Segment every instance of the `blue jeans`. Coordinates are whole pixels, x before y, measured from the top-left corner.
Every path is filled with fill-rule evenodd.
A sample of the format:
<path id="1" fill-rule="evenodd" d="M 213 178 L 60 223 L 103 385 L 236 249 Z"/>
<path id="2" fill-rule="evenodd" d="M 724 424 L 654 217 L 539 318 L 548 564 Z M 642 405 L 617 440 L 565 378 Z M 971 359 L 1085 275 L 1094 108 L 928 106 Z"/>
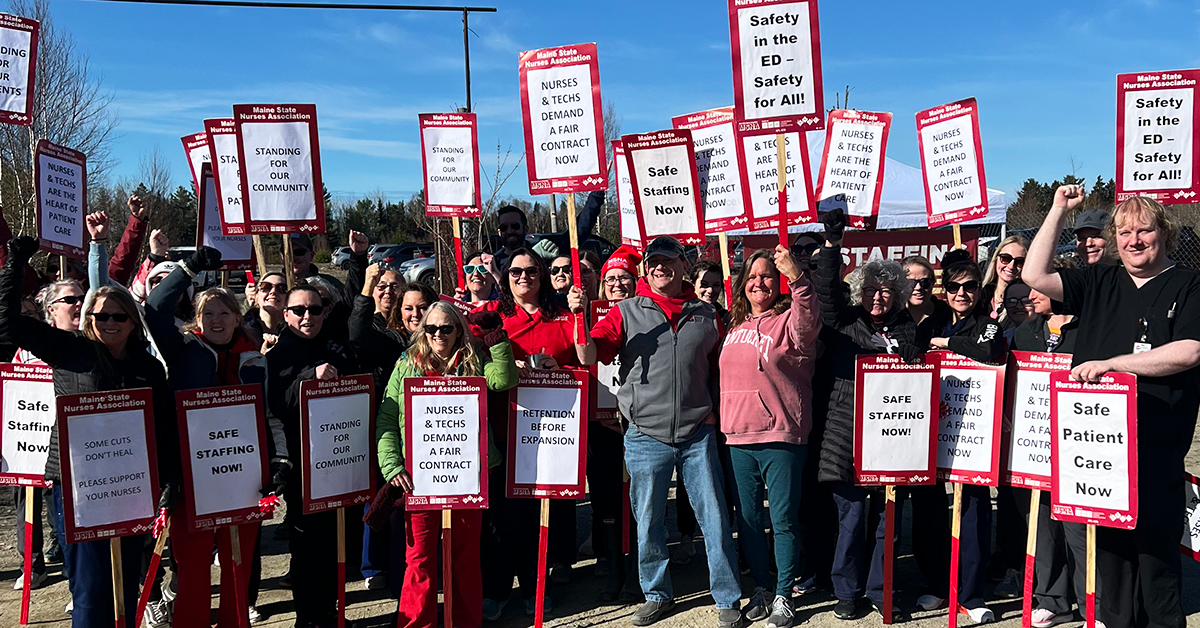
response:
<path id="1" fill-rule="evenodd" d="M 799 508 L 801 497 L 801 478 L 808 446 L 779 442 L 731 446 L 730 452 L 739 501 L 738 516 L 739 539 L 756 586 L 769 590 L 774 586 L 775 594 L 791 598 L 791 588 L 798 573 L 799 542 Z M 769 501 L 769 524 L 775 540 L 774 557 L 778 577 L 772 582 L 769 574 L 771 562 L 768 538 L 765 532 L 764 491 Z"/>
<path id="2" fill-rule="evenodd" d="M 63 544 L 64 556 L 64 572 L 69 568 L 70 576 L 68 583 L 74 605 L 71 618 L 73 628 L 110 628 L 114 627 L 113 591 L 110 555 L 110 541 L 105 540 Z M 133 624 L 143 572 L 141 567 L 146 534 L 121 537 L 120 542 L 123 570 L 123 596 L 125 600 L 125 628 L 134 628 Z M 55 507 L 55 514 L 60 517 L 62 512 L 62 492 L 59 486 L 53 488 Z"/>
<path id="3" fill-rule="evenodd" d="M 631 502 L 637 526 L 639 578 L 643 594 L 650 601 L 668 601 L 673 599 L 666 542 L 665 511 L 673 471 L 678 467 L 705 540 L 711 594 L 718 609 L 738 608 L 741 596 L 736 551 L 724 494 L 724 480 L 717 449 L 715 426 L 705 424 L 692 440 L 676 445 L 668 445 L 642 433 L 631 425 L 625 436 L 625 460 L 631 479 Z"/>

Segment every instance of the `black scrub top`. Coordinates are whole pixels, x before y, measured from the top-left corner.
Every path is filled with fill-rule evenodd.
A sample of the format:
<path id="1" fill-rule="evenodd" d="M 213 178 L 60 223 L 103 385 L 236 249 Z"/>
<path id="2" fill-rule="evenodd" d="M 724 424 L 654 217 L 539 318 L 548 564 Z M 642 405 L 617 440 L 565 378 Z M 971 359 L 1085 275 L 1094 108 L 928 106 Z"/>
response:
<path id="1" fill-rule="evenodd" d="M 1059 269 L 1064 295 L 1064 313 L 1078 315 L 1079 321 L 1072 365 L 1134 353 L 1135 343 L 1146 342 L 1154 349 L 1176 340 L 1200 340 L 1200 272 L 1175 265 L 1138 288 L 1122 265 L 1093 265 L 1083 269 Z M 1153 467 L 1170 477 L 1177 466 L 1181 477 L 1184 458 L 1191 444 L 1200 402 L 1200 368 L 1195 368 L 1165 377 L 1138 377 L 1138 434 L 1139 468 Z M 1141 485 L 1152 478 L 1138 478 Z"/>

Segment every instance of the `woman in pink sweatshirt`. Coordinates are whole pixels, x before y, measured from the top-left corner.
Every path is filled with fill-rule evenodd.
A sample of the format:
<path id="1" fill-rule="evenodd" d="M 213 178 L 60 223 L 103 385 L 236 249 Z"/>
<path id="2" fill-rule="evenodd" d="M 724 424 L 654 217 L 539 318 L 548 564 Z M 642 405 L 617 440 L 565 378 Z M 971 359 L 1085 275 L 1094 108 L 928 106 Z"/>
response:
<path id="1" fill-rule="evenodd" d="M 779 245 L 774 251 L 758 250 L 747 260 L 734 285 L 729 327 L 720 356 L 720 420 L 730 451 L 739 500 L 739 535 L 745 558 L 757 586 L 744 613 L 751 622 L 769 617 L 768 628 L 788 628 L 795 622 L 790 597 L 797 570 L 800 492 L 812 411 L 811 395 L 817 335 L 821 325 L 818 301 L 813 284 L 803 275 L 789 250 Z M 764 522 L 764 488 L 770 500 L 770 525 L 774 532 L 777 579 L 770 580 L 770 556 Z M 789 280 L 790 296 L 781 294 L 781 274 Z"/>

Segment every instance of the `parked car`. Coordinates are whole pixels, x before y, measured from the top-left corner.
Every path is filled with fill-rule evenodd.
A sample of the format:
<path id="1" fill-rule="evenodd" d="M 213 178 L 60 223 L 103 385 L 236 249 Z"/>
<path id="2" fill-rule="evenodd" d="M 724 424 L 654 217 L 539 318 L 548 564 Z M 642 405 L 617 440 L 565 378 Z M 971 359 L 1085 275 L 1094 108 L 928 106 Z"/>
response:
<path id="1" fill-rule="evenodd" d="M 373 264 L 380 263 L 395 265 L 420 257 L 427 257 L 433 255 L 433 245 L 428 243 L 409 243 L 377 248 L 368 261 Z"/>
<path id="2" fill-rule="evenodd" d="M 387 244 L 381 243 L 379 244 L 373 244 L 369 245 L 367 252 L 368 257 L 369 262 L 376 252 L 395 246 L 395 244 Z"/>
<path id="3" fill-rule="evenodd" d="M 331 258 L 331 263 L 338 267 L 343 268 L 345 263 L 349 260 L 350 254 L 350 248 L 347 246 L 342 246 L 336 248 L 333 252 Z"/>
<path id="4" fill-rule="evenodd" d="M 437 272 L 436 257 L 431 255 L 427 257 L 422 257 L 413 259 L 403 262 L 396 266 L 401 274 L 404 280 L 411 283 L 418 282 L 423 283 L 436 290 L 438 289 L 437 282 Z"/>

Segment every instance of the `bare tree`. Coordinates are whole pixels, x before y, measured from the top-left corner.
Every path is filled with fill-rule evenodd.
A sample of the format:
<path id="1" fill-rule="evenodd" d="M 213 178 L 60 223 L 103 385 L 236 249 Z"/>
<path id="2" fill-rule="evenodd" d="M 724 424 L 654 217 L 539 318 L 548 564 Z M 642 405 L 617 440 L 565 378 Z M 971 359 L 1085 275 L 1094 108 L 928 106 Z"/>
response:
<path id="1" fill-rule="evenodd" d="M 10 222 L 23 231 L 33 229 L 36 199 L 33 178 L 33 152 L 38 140 L 42 138 L 87 154 L 89 181 L 102 181 L 113 164 L 108 147 L 118 120 L 107 110 L 112 97 L 102 91 L 99 77 L 91 73 L 88 56 L 78 51 L 73 37 L 67 32 L 58 30 L 51 16 L 49 0 L 9 0 L 9 9 L 12 13 L 41 22 L 33 104 L 29 115 L 33 118 L 31 126 L 0 125 L 0 198 Z"/>

